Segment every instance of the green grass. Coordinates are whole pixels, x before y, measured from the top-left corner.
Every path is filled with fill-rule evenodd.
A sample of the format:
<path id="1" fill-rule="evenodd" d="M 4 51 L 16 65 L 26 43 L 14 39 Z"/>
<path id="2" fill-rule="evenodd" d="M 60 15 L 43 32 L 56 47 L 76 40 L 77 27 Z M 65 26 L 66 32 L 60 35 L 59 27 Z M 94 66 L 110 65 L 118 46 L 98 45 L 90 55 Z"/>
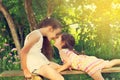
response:
<path id="1" fill-rule="evenodd" d="M 24 80 L 24 77 L 3 77 L 5 78 L 0 78 L 0 80 Z"/>

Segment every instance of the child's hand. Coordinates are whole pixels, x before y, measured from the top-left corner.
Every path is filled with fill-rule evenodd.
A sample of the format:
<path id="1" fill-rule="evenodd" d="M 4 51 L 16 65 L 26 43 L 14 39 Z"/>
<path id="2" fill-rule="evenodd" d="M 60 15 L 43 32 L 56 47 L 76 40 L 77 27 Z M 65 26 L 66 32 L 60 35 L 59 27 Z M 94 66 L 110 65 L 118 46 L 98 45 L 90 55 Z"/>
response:
<path id="1" fill-rule="evenodd" d="M 68 68 L 71 72 L 72 71 L 72 67 L 71 66 Z"/>
<path id="2" fill-rule="evenodd" d="M 67 64 L 63 64 L 62 66 L 58 66 L 60 67 L 56 70 L 59 72 L 60 72 L 69 68 L 70 67 L 69 63 L 65 63 Z"/>
<path id="3" fill-rule="evenodd" d="M 29 79 L 33 78 L 32 77 L 31 73 L 27 70 L 22 71 L 24 72 L 24 74 L 25 78 Z"/>

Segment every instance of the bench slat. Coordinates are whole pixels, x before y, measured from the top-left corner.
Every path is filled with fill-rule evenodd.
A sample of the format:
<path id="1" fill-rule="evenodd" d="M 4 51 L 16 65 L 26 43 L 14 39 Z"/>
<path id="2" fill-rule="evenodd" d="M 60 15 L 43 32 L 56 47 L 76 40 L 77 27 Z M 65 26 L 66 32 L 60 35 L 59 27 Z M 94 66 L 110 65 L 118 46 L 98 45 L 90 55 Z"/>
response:
<path id="1" fill-rule="evenodd" d="M 102 73 L 111 73 L 120 72 L 120 67 L 111 67 L 113 68 L 104 69 L 103 68 Z M 67 70 L 60 73 L 63 75 L 74 74 L 87 74 L 85 72 L 81 71 L 74 70 L 70 71 Z"/>
<path id="2" fill-rule="evenodd" d="M 0 74 L 0 77 L 6 77 L 19 76 L 24 76 L 23 71 L 19 70 L 13 70 L 11 71 L 5 71 Z M 61 73 L 62 75 L 75 74 L 87 74 L 85 72 L 81 71 L 74 70 L 70 71 L 68 70 L 63 71 Z M 109 73 L 120 72 L 120 67 L 111 67 L 113 68 L 104 69 L 103 68 L 102 73 Z"/>
<path id="3" fill-rule="evenodd" d="M 120 67 L 111 67 L 113 68 L 104 69 L 103 68 L 102 73 L 109 73 L 120 72 Z"/>
<path id="4" fill-rule="evenodd" d="M 12 70 L 10 71 L 5 71 L 0 74 L 0 77 L 6 77 L 19 76 L 24 76 L 23 71 L 19 70 Z"/>

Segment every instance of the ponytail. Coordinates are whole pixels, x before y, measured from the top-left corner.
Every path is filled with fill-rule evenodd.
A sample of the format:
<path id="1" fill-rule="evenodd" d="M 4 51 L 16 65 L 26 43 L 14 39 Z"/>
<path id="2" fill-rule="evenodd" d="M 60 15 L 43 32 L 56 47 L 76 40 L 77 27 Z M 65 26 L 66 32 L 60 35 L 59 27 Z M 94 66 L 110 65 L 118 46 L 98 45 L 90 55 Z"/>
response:
<path id="1" fill-rule="evenodd" d="M 54 29 L 61 28 L 61 23 L 57 20 L 53 18 L 49 17 L 46 18 L 41 21 L 42 22 L 38 24 L 37 27 L 38 28 L 42 28 L 50 26 Z M 50 60 L 52 59 L 53 55 L 52 56 L 53 51 L 52 47 L 50 43 L 50 42 L 47 37 L 43 36 L 43 44 L 42 49 L 41 49 L 43 54 Z"/>
<path id="2" fill-rule="evenodd" d="M 52 59 L 53 55 L 52 56 L 53 51 L 52 47 L 50 43 L 50 42 L 47 37 L 43 37 L 43 44 L 42 49 L 41 49 L 43 54 L 50 60 Z"/>

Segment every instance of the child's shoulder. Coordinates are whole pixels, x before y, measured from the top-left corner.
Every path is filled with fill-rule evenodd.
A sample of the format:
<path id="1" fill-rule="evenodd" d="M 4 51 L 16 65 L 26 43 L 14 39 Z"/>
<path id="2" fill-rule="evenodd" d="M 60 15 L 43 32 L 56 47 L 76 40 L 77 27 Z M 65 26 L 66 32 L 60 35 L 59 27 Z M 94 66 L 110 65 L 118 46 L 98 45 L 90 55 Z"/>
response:
<path id="1" fill-rule="evenodd" d="M 69 51 L 69 49 L 65 48 L 66 49 L 61 49 L 61 51 Z"/>
<path id="2" fill-rule="evenodd" d="M 41 32 L 37 29 L 32 31 L 26 36 L 31 36 L 32 34 L 34 38 L 34 35 L 38 36 L 36 35 L 40 36 L 38 37 L 42 36 Z"/>
<path id="3" fill-rule="evenodd" d="M 38 30 L 40 29 L 37 29 L 32 31 L 28 34 L 37 33 L 41 34 L 42 33 Z"/>
<path id="4" fill-rule="evenodd" d="M 66 53 L 70 50 L 68 49 L 62 49 L 61 48 L 60 53 Z"/>

